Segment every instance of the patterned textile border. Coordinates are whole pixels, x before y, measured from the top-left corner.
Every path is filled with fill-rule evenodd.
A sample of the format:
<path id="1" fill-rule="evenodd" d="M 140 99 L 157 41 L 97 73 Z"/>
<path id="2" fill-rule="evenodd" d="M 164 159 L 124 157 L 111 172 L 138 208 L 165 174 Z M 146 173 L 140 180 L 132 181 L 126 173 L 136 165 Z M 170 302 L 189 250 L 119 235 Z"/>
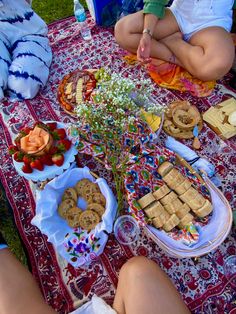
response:
<path id="1" fill-rule="evenodd" d="M 18 175 L 13 166 L 11 158 L 7 153 L 7 148 L 20 128 L 36 120 L 53 120 L 65 122 L 74 121 L 59 106 L 57 100 L 57 86 L 64 75 L 78 67 L 82 69 L 100 67 L 108 64 L 117 72 L 126 70 L 131 76 L 143 78 L 147 75 L 143 69 L 130 67 L 122 61 L 123 51 L 119 49 L 115 41 L 111 30 L 96 27 L 90 20 L 93 37 L 91 42 L 82 41 L 78 28 L 73 17 L 49 25 L 49 35 L 54 55 L 49 81 L 47 85 L 34 100 L 11 104 L 6 101 L 0 104 L 0 178 L 4 187 L 13 210 L 18 229 L 29 253 L 34 275 L 40 287 L 47 302 L 60 313 L 66 313 L 87 300 L 95 292 L 111 304 L 114 296 L 118 273 L 123 263 L 129 258 L 135 255 L 144 255 L 156 261 L 169 276 L 182 295 L 185 302 L 193 313 L 236 313 L 236 297 L 232 287 L 223 274 L 223 268 L 224 258 L 230 255 L 236 254 L 235 237 L 235 230 L 218 249 L 203 257 L 196 263 L 190 259 L 179 260 L 167 256 L 153 241 L 142 235 L 136 245 L 128 247 L 121 246 L 111 234 L 104 252 L 96 262 L 85 269 L 74 269 L 59 257 L 43 235 L 30 222 L 34 215 L 35 209 L 34 196 L 29 183 Z M 236 209 L 236 182 L 235 178 L 236 168 L 236 139 L 234 138 L 226 142 L 222 141 L 205 125 L 200 138 L 203 147 L 199 154 L 206 157 L 214 163 L 223 181 L 223 190 L 233 209 Z M 188 100 L 202 111 L 230 96 L 236 95 L 227 85 L 230 75 L 228 75 L 217 85 L 212 95 L 208 97 L 199 99 L 187 94 L 156 87 L 154 95 L 159 102 L 165 105 L 178 98 Z M 87 156 L 80 156 L 80 164 L 88 166 L 112 183 L 112 177 L 97 163 Z M 161 142 L 166 135 L 161 134 Z M 184 143 L 191 146 L 190 140 Z"/>

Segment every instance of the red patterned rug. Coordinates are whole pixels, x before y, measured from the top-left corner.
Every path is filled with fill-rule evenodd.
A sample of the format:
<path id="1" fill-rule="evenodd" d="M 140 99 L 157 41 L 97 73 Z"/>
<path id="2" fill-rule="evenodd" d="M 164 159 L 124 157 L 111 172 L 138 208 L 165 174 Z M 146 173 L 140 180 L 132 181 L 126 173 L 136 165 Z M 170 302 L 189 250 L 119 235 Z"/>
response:
<path id="1" fill-rule="evenodd" d="M 29 254 L 33 272 L 47 302 L 60 313 L 66 313 L 89 298 L 95 293 L 102 297 L 111 304 L 113 299 L 119 270 L 126 260 L 135 255 L 144 255 L 156 261 L 169 276 L 179 291 L 192 313 L 236 313 L 236 297 L 235 292 L 225 277 L 223 271 L 223 263 L 225 258 L 230 255 L 236 254 L 235 237 L 235 230 L 217 250 L 201 258 L 196 262 L 190 259 L 177 259 L 168 257 L 152 240 L 142 236 L 135 247 L 121 246 L 111 234 L 104 252 L 100 258 L 86 269 L 75 269 L 69 265 L 57 255 L 53 248 L 39 230 L 30 223 L 35 211 L 35 203 L 32 191 L 28 181 L 19 176 L 14 169 L 11 158 L 7 152 L 7 148 L 20 128 L 33 121 L 40 120 L 53 120 L 65 122 L 74 121 L 59 106 L 57 100 L 57 88 L 60 81 L 65 74 L 77 68 L 96 68 L 109 64 L 115 71 L 119 72 L 125 68 L 132 76 L 145 77 L 146 73 L 141 69 L 133 68 L 124 63 L 121 57 L 123 53 L 116 44 L 111 30 L 97 27 L 91 22 L 93 38 L 91 42 L 82 41 L 73 17 L 49 25 L 49 35 L 54 55 L 49 81 L 47 85 L 34 100 L 11 104 L 7 102 L 0 103 L 0 177 L 10 203 L 13 209 L 17 226 Z M 206 157 L 215 164 L 223 183 L 223 190 L 233 209 L 236 209 L 236 137 L 224 143 L 205 125 L 200 137 L 202 145 L 201 155 Z M 228 87 L 229 75 L 218 83 L 212 95 L 201 99 L 194 97 L 187 93 L 181 93 L 157 87 L 155 92 L 159 102 L 165 105 L 176 99 L 186 99 L 203 111 L 231 96 L 236 97 L 236 93 Z M 88 157 L 80 156 L 80 163 L 88 166 L 109 181 L 109 175 L 98 164 Z"/>

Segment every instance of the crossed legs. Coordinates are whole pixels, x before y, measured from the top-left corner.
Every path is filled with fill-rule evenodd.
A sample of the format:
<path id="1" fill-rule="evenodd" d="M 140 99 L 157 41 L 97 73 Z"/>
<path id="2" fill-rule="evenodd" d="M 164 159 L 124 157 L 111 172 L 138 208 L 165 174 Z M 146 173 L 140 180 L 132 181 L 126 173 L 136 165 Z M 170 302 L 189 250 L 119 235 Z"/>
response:
<path id="1" fill-rule="evenodd" d="M 185 42 L 182 38 L 178 25 L 174 16 L 170 10 L 166 9 L 166 13 L 164 18 L 158 21 L 152 40 L 151 51 L 151 57 L 174 63 L 183 67 L 194 76 L 204 81 L 218 79 L 227 73 L 231 67 L 234 59 L 235 53 L 233 42 L 230 34 L 220 27 L 209 27 L 197 32 L 190 38 L 189 42 Z M 143 12 L 138 12 L 123 18 L 116 24 L 115 31 L 115 37 L 120 46 L 131 52 L 136 53 L 142 34 L 144 18 Z"/>

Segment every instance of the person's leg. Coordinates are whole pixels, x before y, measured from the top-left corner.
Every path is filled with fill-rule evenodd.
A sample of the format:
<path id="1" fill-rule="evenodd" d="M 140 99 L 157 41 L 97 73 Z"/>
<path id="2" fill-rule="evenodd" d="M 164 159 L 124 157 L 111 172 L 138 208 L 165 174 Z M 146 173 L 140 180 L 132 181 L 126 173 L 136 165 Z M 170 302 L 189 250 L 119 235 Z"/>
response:
<path id="1" fill-rule="evenodd" d="M 21 100 L 26 99 L 30 99 L 36 96 L 40 88 L 46 84 L 49 74 L 49 69 L 52 59 L 52 53 L 49 44 L 48 38 L 43 36 L 37 35 L 28 35 L 14 43 L 12 47 L 12 57 L 13 61 L 9 69 L 8 89 L 12 98 L 17 98 Z"/>
<path id="2" fill-rule="evenodd" d="M 10 251 L 7 247 L 3 249 L 0 249 L 0 313 L 3 314 L 50 314 L 57 313 L 51 308 L 46 304 L 37 285 L 29 271 L 25 269 L 22 265 Z"/>
<path id="3" fill-rule="evenodd" d="M 5 38 L 1 38 L 1 33 L 0 35 L 0 101 L 4 96 L 4 91 L 7 87 L 8 73 L 11 62 L 11 57 L 8 49 L 9 47 L 6 39 Z"/>
<path id="4" fill-rule="evenodd" d="M 174 286 L 164 272 L 152 261 L 144 257 L 134 257 L 125 264 L 122 268 L 119 277 L 118 285 L 113 307 L 117 312 L 119 314 L 164 314 L 173 314 L 171 313 L 181 314 L 190 313 Z"/>
<path id="5" fill-rule="evenodd" d="M 218 79 L 225 75 L 230 69 L 233 63 L 235 52 L 233 41 L 229 33 L 220 27 L 209 27 L 198 32 L 191 37 L 189 42 L 184 41 L 180 33 L 175 34 L 162 39 L 162 42 L 168 47 L 181 63 L 183 67 L 189 71 L 194 76 L 204 81 Z"/>
<path id="6" fill-rule="evenodd" d="M 133 53 L 136 53 L 142 35 L 144 20 L 144 16 L 142 11 L 126 16 L 119 20 L 115 26 L 115 36 L 116 40 L 121 47 Z M 150 57 L 161 59 L 165 61 L 169 61 L 173 60 L 173 54 L 167 46 L 159 41 L 159 40 L 179 31 L 178 25 L 174 16 L 170 10 L 166 9 L 165 17 L 159 20 L 153 35 Z"/>

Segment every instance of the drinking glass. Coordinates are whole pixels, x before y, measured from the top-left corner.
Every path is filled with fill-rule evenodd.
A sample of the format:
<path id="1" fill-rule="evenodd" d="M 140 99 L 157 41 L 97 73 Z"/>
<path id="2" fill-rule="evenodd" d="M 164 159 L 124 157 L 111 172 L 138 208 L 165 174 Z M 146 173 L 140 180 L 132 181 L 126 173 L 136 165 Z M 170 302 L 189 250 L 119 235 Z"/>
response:
<path id="1" fill-rule="evenodd" d="M 129 245 L 133 243 L 138 239 L 140 231 L 139 226 L 137 222 L 132 216 L 128 215 L 124 215 L 120 217 L 119 216 L 114 225 L 114 233 L 116 238 L 120 243 L 125 245 Z"/>

